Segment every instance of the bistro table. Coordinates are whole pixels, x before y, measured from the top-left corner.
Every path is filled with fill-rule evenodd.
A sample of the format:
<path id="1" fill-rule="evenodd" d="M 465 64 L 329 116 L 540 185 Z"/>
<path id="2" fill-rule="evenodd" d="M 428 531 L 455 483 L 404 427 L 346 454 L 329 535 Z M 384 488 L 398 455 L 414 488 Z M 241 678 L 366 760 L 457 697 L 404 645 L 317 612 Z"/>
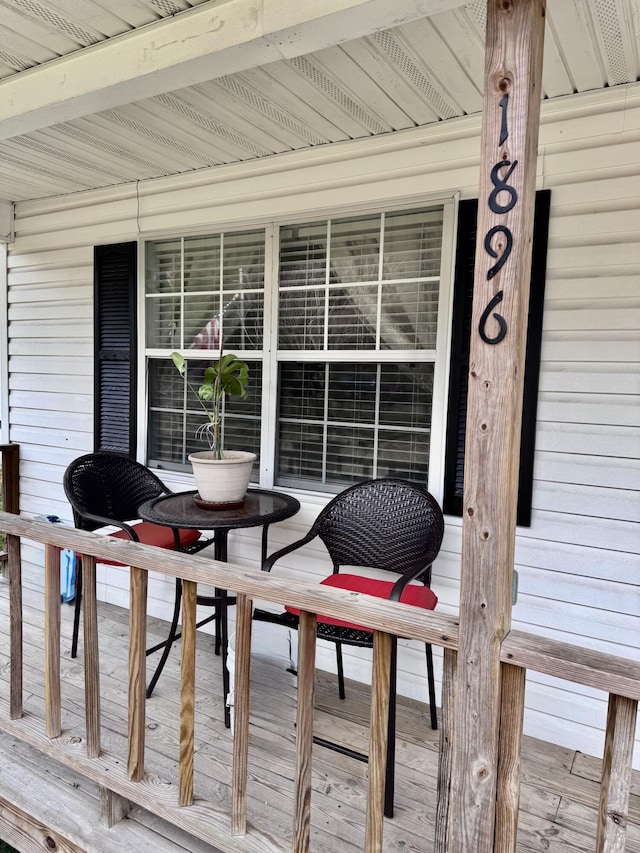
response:
<path id="1" fill-rule="evenodd" d="M 300 508 L 299 501 L 291 496 L 272 490 L 250 488 L 242 504 L 228 509 L 217 509 L 204 508 L 200 502 L 196 503 L 197 492 L 191 491 L 160 496 L 142 504 L 139 509 L 139 515 L 143 520 L 166 526 L 210 531 L 214 532 L 214 559 L 226 562 L 228 534 L 230 530 L 262 526 L 261 566 L 267 557 L 268 529 L 271 524 L 292 517 Z M 230 711 L 226 703 L 229 687 L 229 674 L 227 668 L 227 606 L 236 602 L 234 598 L 228 597 L 225 589 L 215 588 L 215 596 L 197 596 L 197 604 L 215 607 L 215 614 L 200 622 L 197 627 L 216 619 L 215 650 L 217 655 L 222 650 L 223 687 L 225 707 L 225 726 L 230 728 Z M 173 644 L 182 635 L 177 631 L 182 587 L 181 580 L 177 578 L 176 602 L 168 640 L 155 648 L 164 647 L 163 655 L 148 689 L 148 694 L 153 691 Z"/>

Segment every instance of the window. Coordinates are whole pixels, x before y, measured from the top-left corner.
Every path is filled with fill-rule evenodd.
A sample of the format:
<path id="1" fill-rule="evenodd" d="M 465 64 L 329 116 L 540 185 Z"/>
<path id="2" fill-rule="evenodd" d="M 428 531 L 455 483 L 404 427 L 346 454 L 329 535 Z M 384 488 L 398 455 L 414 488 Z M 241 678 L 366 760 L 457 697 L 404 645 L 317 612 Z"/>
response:
<path id="1" fill-rule="evenodd" d="M 247 401 L 229 400 L 224 413 L 224 439 L 227 449 L 251 449 L 261 457 L 257 466 L 262 484 L 334 492 L 368 477 L 395 476 L 426 484 L 428 479 L 439 315 L 442 311 L 441 276 L 445 205 L 278 225 L 267 228 L 146 242 L 145 307 L 148 402 L 148 463 L 188 470 L 187 455 L 202 445 L 194 433 L 204 418 L 168 356 L 177 348 L 187 357 L 187 379 L 197 387 L 205 365 L 216 356 L 223 335 L 225 352 L 236 352 L 250 364 L 251 387 Z"/>

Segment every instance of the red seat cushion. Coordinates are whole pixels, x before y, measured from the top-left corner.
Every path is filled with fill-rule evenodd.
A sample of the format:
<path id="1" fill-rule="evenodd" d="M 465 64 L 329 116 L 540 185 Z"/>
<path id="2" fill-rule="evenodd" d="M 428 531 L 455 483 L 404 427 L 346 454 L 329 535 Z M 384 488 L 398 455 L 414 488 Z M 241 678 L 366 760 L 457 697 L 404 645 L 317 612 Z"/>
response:
<path id="1" fill-rule="evenodd" d="M 388 599 L 395 582 L 376 579 L 344 573 L 331 574 L 320 583 L 332 587 L 370 595 L 381 598 Z M 403 591 L 400 602 L 430 610 L 435 609 L 438 599 L 431 589 L 421 584 L 409 584 Z M 335 618 L 318 615 L 318 622 L 373 633 L 373 629 L 367 626 L 359 625 Z M 293 607 L 286 606 L 286 611 L 299 616 L 300 610 Z"/>
<path id="2" fill-rule="evenodd" d="M 148 522 L 142 522 L 133 526 L 141 543 L 171 550 L 174 550 L 174 539 L 173 530 L 169 527 Z M 201 536 L 200 530 L 179 529 L 180 547 L 184 548 L 196 542 Z M 131 542 L 130 538 L 123 529 L 108 535 Z M 118 561 L 100 559 L 99 562 L 111 565 L 126 565 Z"/>

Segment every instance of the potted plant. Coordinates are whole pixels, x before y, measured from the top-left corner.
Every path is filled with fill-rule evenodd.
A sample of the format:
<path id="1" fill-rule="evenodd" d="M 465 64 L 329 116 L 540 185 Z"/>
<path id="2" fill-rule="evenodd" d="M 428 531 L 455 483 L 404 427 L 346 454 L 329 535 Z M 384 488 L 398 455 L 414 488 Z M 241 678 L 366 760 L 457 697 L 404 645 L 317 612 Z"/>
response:
<path id="1" fill-rule="evenodd" d="M 222 421 L 224 396 L 238 396 L 246 399 L 249 376 L 248 365 L 233 354 L 223 354 L 221 346 L 219 358 L 205 369 L 203 382 L 197 389 L 185 378 L 186 359 L 179 352 L 172 352 L 171 357 L 175 366 L 206 413 L 207 419 L 196 431 L 196 436 L 207 440 L 210 450 L 193 452 L 188 458 L 192 465 L 198 493 L 196 499 L 203 506 L 214 508 L 224 508 L 241 502 L 246 494 L 256 454 L 251 452 L 224 450 L 222 440 Z"/>

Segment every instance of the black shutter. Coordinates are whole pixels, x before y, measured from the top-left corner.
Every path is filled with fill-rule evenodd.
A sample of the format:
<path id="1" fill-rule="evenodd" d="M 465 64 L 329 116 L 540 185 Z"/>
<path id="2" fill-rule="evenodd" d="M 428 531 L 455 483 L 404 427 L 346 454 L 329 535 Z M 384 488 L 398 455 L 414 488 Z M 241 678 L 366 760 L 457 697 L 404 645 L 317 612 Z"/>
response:
<path id="1" fill-rule="evenodd" d="M 94 247 L 94 449 L 117 451 L 135 458 L 136 442 L 136 317 L 137 243 L 127 243 Z"/>
<path id="2" fill-rule="evenodd" d="M 465 441 L 471 320 L 478 204 L 477 199 L 460 202 L 455 268 L 452 341 L 451 352 L 443 508 L 447 514 L 462 515 Z M 550 203 L 550 190 L 536 192 L 532 256 L 531 284 L 525 369 L 517 521 L 520 526 L 530 526 L 533 477 L 533 466 L 538 389 Z"/>

